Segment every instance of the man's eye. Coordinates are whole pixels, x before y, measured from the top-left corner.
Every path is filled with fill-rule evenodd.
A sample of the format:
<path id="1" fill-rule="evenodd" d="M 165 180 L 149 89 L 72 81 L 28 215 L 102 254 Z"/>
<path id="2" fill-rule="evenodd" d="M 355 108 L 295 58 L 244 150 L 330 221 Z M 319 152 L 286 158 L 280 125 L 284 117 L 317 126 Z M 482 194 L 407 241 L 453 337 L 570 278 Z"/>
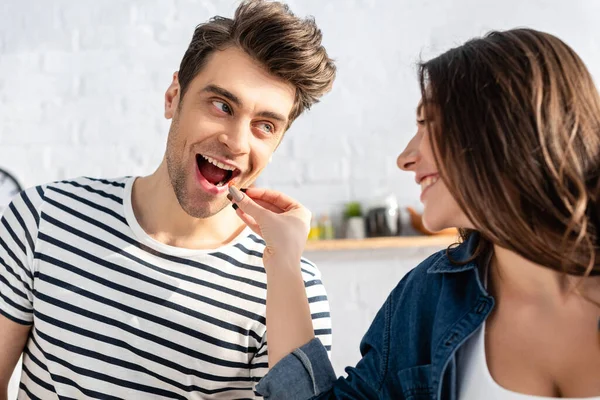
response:
<path id="1" fill-rule="evenodd" d="M 274 126 L 268 123 L 260 123 L 259 125 L 260 129 L 261 129 L 267 133 L 271 134 L 272 133 L 274 132 Z"/>
<path id="2" fill-rule="evenodd" d="M 231 110 L 229 106 L 225 103 L 220 101 L 216 101 L 216 100 L 212 102 L 213 105 L 221 111 L 228 114 L 231 114 Z"/>
<path id="3" fill-rule="evenodd" d="M 275 132 L 275 128 L 271 123 L 267 122 L 259 122 L 252 125 L 267 134 L 272 134 Z"/>

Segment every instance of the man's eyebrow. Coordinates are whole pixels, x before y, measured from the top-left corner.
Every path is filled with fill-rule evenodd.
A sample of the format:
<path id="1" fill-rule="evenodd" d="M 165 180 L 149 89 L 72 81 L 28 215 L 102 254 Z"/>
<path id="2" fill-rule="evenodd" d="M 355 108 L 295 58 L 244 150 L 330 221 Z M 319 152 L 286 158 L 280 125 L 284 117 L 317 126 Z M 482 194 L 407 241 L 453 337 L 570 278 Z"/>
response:
<path id="1" fill-rule="evenodd" d="M 221 96 L 233 102 L 236 106 L 241 107 L 243 102 L 235 95 L 228 90 L 214 84 L 210 84 L 203 88 L 201 92 L 207 92 L 216 94 Z M 287 123 L 288 119 L 284 116 L 280 114 L 270 111 L 261 111 L 257 115 L 265 118 L 269 118 L 283 123 Z"/>
<path id="2" fill-rule="evenodd" d="M 256 114 L 259 116 L 272 119 L 283 123 L 287 123 L 287 118 L 286 118 L 280 114 L 274 112 L 268 111 L 263 111 Z"/>
<path id="3" fill-rule="evenodd" d="M 208 85 L 202 89 L 202 92 L 207 92 L 217 94 L 223 97 L 224 97 L 234 103 L 235 103 L 236 106 L 241 107 L 242 103 L 240 99 L 235 95 L 229 91 L 219 86 L 212 84 Z"/>

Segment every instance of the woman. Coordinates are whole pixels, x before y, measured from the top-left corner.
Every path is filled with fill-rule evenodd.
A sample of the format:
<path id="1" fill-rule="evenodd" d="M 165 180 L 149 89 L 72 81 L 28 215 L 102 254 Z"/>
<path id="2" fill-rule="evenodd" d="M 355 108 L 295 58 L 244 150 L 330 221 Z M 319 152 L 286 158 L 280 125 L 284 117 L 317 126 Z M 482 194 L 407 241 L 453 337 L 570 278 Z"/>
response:
<path id="1" fill-rule="evenodd" d="M 232 189 L 239 216 L 266 240 L 269 249 L 263 257 L 268 279 L 267 321 L 270 371 L 257 388 L 266 398 L 299 399 L 309 398 L 472 399 L 600 398 L 600 260 L 599 253 L 600 161 L 600 98 L 588 70 L 572 49 L 552 35 L 527 29 L 491 33 L 484 38 L 472 40 L 420 66 L 422 101 L 418 109 L 418 132 L 398 159 L 398 167 L 414 173 L 422 189 L 425 227 L 435 231 L 450 227 L 461 228 L 461 243 L 431 256 L 401 280 L 379 312 L 361 344 L 362 359 L 355 368 L 348 368 L 348 377 L 336 380 L 322 344 L 313 339 L 309 311 L 298 264 L 308 230 L 309 213 L 293 200 L 273 192 L 250 188 L 246 196 Z"/>

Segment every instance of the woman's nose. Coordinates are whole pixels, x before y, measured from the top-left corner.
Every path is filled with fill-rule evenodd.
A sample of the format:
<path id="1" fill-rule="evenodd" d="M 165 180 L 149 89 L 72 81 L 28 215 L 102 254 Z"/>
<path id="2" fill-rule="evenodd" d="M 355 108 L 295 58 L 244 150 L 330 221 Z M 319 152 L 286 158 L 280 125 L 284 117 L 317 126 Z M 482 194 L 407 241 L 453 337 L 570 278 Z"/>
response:
<path id="1" fill-rule="evenodd" d="M 418 152 L 419 145 L 417 136 L 413 137 L 404 150 L 397 158 L 397 166 L 401 169 L 405 171 L 409 171 L 414 170 L 415 165 L 418 160 L 419 156 L 419 150 Z"/>

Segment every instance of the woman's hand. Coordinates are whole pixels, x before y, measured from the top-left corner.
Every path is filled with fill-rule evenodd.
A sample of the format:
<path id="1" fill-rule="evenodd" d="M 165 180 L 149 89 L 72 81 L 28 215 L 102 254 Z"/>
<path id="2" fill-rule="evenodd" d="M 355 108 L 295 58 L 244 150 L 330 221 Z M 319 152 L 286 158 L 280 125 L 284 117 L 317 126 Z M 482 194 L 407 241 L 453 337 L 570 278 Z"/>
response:
<path id="1" fill-rule="evenodd" d="M 267 280 L 266 314 L 268 338 L 268 356 L 270 368 L 291 352 L 314 338 L 314 332 L 311 317 L 311 313 L 300 268 L 300 261 L 306 242 L 310 226 L 311 213 L 299 203 L 287 196 L 275 191 L 250 187 L 243 193 L 230 185 L 230 196 L 238 215 L 251 229 L 265 240 L 266 246 L 263 257 Z"/>
<path id="2" fill-rule="evenodd" d="M 275 256 L 282 256 L 289 260 L 299 260 L 304 250 L 310 227 L 311 215 L 310 211 L 293 199 L 281 193 L 272 190 L 257 188 L 250 188 L 242 192 L 234 186 L 229 186 L 230 199 L 234 204 L 238 215 L 251 229 L 265 240 L 266 244 L 263 260 L 267 265 L 269 259 Z"/>

